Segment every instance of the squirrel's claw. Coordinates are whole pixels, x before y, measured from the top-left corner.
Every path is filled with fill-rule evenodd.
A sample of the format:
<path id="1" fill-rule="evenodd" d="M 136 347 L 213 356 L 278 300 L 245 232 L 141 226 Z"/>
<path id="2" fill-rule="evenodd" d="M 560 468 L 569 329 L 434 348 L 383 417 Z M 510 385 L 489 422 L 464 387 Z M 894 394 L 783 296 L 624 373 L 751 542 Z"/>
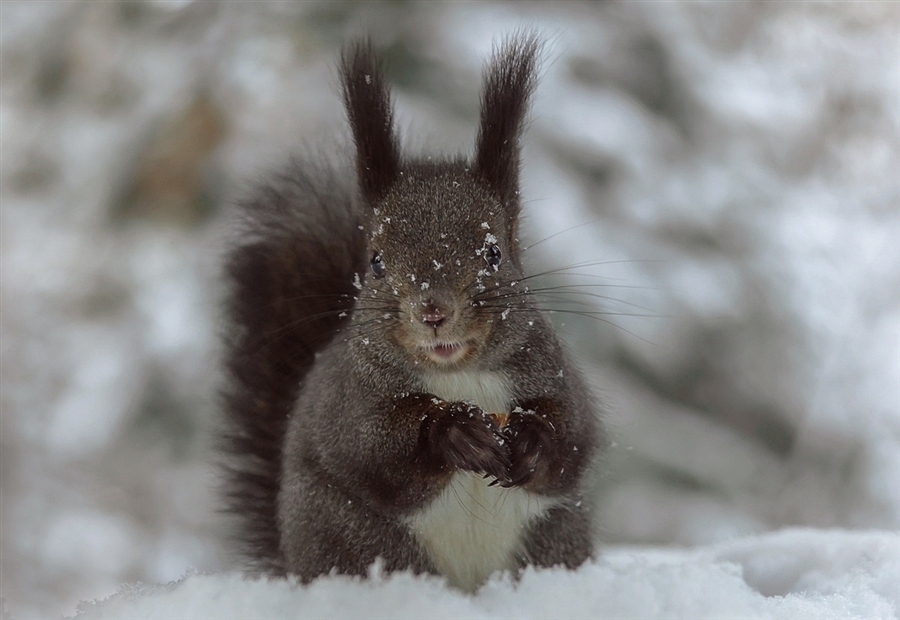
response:
<path id="1" fill-rule="evenodd" d="M 446 463 L 461 470 L 483 473 L 487 477 L 492 477 L 505 480 L 510 466 L 510 459 L 506 445 L 498 435 L 488 416 L 475 406 L 465 403 L 449 403 L 443 414 L 434 424 L 429 433 L 432 449 L 438 452 Z"/>
<path id="2" fill-rule="evenodd" d="M 503 483 L 504 487 L 524 486 L 535 480 L 541 480 L 546 478 L 554 461 L 555 445 L 552 428 L 540 418 L 533 416 L 520 416 L 514 417 L 506 428 L 511 463 L 507 478 Z"/>

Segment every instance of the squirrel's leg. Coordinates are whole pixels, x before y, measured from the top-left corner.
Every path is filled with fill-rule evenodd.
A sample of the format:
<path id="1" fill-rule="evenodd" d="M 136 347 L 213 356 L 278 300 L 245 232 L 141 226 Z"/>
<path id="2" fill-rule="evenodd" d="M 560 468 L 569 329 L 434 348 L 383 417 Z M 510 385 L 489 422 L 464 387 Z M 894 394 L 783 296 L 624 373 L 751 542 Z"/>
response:
<path id="1" fill-rule="evenodd" d="M 542 518 L 531 524 L 524 537 L 524 549 L 519 566 L 533 565 L 545 567 L 563 565 L 569 568 L 576 568 L 592 557 L 594 548 L 590 512 L 580 501 L 573 504 L 562 505 L 552 509 Z"/>
<path id="2" fill-rule="evenodd" d="M 321 480 L 312 481 L 308 476 L 300 475 L 285 481 L 285 488 L 291 487 L 290 497 L 303 499 L 289 506 L 281 506 L 282 531 L 289 533 L 281 539 L 287 572 L 297 575 L 304 583 L 334 570 L 339 574 L 366 575 L 375 561 L 380 558 L 386 571 L 411 570 L 416 573 L 435 572 L 424 552 L 414 539 L 408 527 L 399 518 L 378 513 L 361 501 L 353 499 Z"/>

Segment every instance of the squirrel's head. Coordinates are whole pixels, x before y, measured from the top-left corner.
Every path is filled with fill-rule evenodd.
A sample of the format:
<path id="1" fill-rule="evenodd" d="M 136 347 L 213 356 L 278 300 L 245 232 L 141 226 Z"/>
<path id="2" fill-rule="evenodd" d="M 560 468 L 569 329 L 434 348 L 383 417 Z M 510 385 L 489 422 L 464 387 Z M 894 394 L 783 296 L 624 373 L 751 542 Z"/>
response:
<path id="1" fill-rule="evenodd" d="M 518 293 L 522 272 L 518 246 L 520 134 L 535 84 L 541 43 L 534 34 L 509 37 L 496 51 L 484 75 L 480 122 L 473 159 L 409 160 L 402 158 L 394 124 L 390 93 L 370 44 L 363 42 L 346 49 L 342 59 L 343 96 L 356 149 L 356 168 L 361 196 L 367 205 L 366 229 L 370 269 L 358 284 L 362 289 L 357 309 L 363 321 L 385 321 L 394 342 L 405 348 L 414 361 L 449 369 L 480 357 L 502 324 L 511 328 L 516 321 L 509 315 L 520 309 L 526 297 Z"/>

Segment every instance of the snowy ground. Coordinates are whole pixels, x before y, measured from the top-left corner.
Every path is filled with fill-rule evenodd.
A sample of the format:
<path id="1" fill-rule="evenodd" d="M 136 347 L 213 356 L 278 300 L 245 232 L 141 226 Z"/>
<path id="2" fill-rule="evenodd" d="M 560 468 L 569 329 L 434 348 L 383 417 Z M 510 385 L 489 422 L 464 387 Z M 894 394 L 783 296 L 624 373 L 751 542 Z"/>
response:
<path id="1" fill-rule="evenodd" d="M 341 42 L 354 32 L 371 31 L 388 58 L 405 142 L 414 149 L 469 150 L 474 133 L 480 67 L 494 37 L 521 25 L 537 25 L 553 39 L 526 141 L 525 190 L 531 239 L 546 239 L 528 252 L 534 271 L 598 261 L 552 283 L 595 284 L 564 307 L 607 310 L 606 323 L 562 315 L 561 327 L 606 401 L 614 441 L 602 483 L 598 535 L 611 550 L 576 573 L 528 573 L 516 587 L 500 580 L 468 599 L 431 580 L 399 576 L 370 583 L 328 579 L 306 588 L 194 574 L 176 585 L 145 591 L 132 586 L 104 605 L 81 607 L 84 617 L 167 617 L 166 609 L 252 609 L 271 616 L 360 615 L 365 609 L 420 616 L 425 600 L 434 617 L 553 617 L 559 600 L 570 616 L 699 617 L 897 617 L 900 550 L 900 65 L 900 5 L 893 3 L 234 3 L 136 2 L 3 2 L 0 6 L 0 311 L 0 582 L 5 612 L 16 620 L 74 614 L 78 601 L 108 598 L 126 584 L 171 582 L 190 570 L 228 571 L 216 506 L 209 440 L 215 420 L 220 254 L 231 203 L 248 179 L 304 142 L 327 142 L 341 122 L 332 70 Z"/>
<path id="2" fill-rule="evenodd" d="M 249 581 L 237 575 L 191 575 L 178 583 L 160 587 L 128 587 L 106 602 L 81 605 L 77 617 L 83 620 L 122 618 L 167 620 L 171 618 L 394 618 L 563 619 L 630 618 L 689 618 L 820 619 L 857 619 L 895 618 L 900 602 L 896 583 L 900 582 L 900 538 L 896 534 L 831 532 L 792 530 L 689 551 L 608 550 L 601 559 L 572 572 L 559 569 L 527 570 L 517 583 L 498 576 L 472 596 L 451 590 L 440 579 L 402 574 L 384 576 L 374 566 L 368 581 L 342 577 L 322 579 L 306 587 L 283 581 Z"/>

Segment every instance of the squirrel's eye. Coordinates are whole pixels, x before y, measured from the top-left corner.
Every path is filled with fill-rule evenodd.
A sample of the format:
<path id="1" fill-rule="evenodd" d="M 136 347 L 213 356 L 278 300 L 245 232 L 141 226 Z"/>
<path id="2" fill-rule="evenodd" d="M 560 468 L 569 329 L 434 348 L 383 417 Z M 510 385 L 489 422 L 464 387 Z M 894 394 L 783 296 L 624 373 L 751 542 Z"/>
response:
<path id="1" fill-rule="evenodd" d="M 375 252 L 372 257 L 370 262 L 371 270 L 373 274 L 376 278 L 380 278 L 384 277 L 385 273 L 385 268 L 381 258 L 378 252 Z"/>
<path id="2" fill-rule="evenodd" d="M 489 248 L 485 251 L 484 256 L 486 261 L 494 271 L 497 271 L 501 262 L 501 252 L 499 247 L 495 244 Z"/>

